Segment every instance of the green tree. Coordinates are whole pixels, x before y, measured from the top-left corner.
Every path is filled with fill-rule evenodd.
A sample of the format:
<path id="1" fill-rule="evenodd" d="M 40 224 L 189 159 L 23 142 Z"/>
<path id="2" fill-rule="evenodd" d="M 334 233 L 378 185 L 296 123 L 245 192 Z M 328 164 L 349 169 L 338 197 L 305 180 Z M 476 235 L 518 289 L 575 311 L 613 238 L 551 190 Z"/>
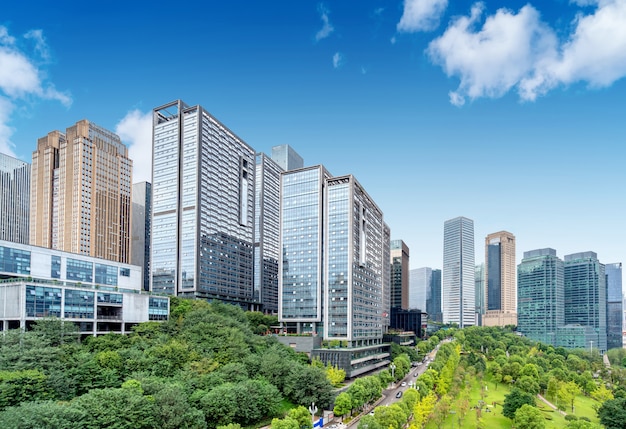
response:
<path id="1" fill-rule="evenodd" d="M 43 401 L 41 402 L 23 402 L 19 406 L 11 407 L 0 413 L 0 427 L 4 428 L 19 429 L 85 429 L 84 422 L 86 416 L 84 412 L 73 407 L 53 401 Z"/>
<path id="2" fill-rule="evenodd" d="M 23 402 L 27 401 L 47 399 L 50 395 L 46 382 L 47 378 L 45 374 L 38 370 L 30 369 L 31 370 L 11 371 L 0 371 L 0 411 L 7 407 L 17 405 Z"/>
<path id="3" fill-rule="evenodd" d="M 519 408 L 516 411 L 514 415 L 514 424 L 517 429 L 544 429 L 546 426 L 545 420 L 540 410 L 533 406 L 528 404 L 524 404 Z"/>
<path id="4" fill-rule="evenodd" d="M 538 383 L 534 377 L 524 375 L 519 378 L 515 385 L 516 387 L 525 392 L 529 393 L 533 395 L 537 395 L 540 391 L 540 387 Z"/>
<path id="5" fill-rule="evenodd" d="M 308 409 L 303 406 L 299 406 L 294 408 L 293 408 L 288 412 L 287 416 L 297 421 L 300 429 L 312 429 L 313 425 L 310 413 Z"/>
<path id="6" fill-rule="evenodd" d="M 274 429 L 300 429 L 298 421 L 288 416 L 283 419 L 275 418 L 274 418 L 271 423 L 271 428 Z"/>
<path id="7" fill-rule="evenodd" d="M 515 419 L 515 413 L 522 405 L 527 404 L 535 407 L 535 397 L 528 393 L 514 387 L 509 394 L 505 396 L 503 407 L 503 415 L 510 419 Z"/>
<path id="8" fill-rule="evenodd" d="M 352 399 L 350 395 L 346 392 L 341 392 L 335 399 L 334 408 L 333 410 L 334 414 L 341 417 L 343 422 L 343 416 L 352 410 Z"/>
<path id="9" fill-rule="evenodd" d="M 395 403 L 385 407 L 377 407 L 375 414 L 375 418 L 382 428 L 393 429 L 401 429 L 406 422 L 407 422 L 408 416 L 402 408 L 401 406 Z"/>
<path id="10" fill-rule="evenodd" d="M 292 367 L 287 380 L 286 380 L 284 389 L 285 395 L 298 405 L 308 406 L 314 402 L 321 408 L 325 408 L 329 407 L 334 397 L 332 387 L 329 382 L 323 369 L 308 366 L 296 365 Z"/>
<path id="11" fill-rule="evenodd" d="M 580 394 L 581 390 L 579 386 L 573 381 L 570 381 L 565 383 L 561 383 L 557 394 L 560 408 L 565 409 L 565 406 L 569 406 L 572 412 L 574 412 L 574 403 L 576 396 Z"/>
<path id="12" fill-rule="evenodd" d="M 364 415 L 359 421 L 359 425 L 358 423 L 357 429 L 383 429 L 383 428 L 374 416 L 368 415 Z"/>
<path id="13" fill-rule="evenodd" d="M 616 398 L 618 399 L 608 400 L 603 403 L 598 410 L 598 416 L 602 425 L 607 429 L 626 429 L 626 398 Z"/>
<path id="14" fill-rule="evenodd" d="M 337 387 L 341 386 L 345 379 L 346 375 L 346 371 L 328 363 L 325 369 L 327 378 L 333 387 Z"/>

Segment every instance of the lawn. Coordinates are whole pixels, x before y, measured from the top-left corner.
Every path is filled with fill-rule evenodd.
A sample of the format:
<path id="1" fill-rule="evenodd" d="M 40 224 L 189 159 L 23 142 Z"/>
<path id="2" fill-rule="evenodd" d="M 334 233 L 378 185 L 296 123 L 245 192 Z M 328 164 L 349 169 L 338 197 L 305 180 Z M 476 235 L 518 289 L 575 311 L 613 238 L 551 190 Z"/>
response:
<path id="1" fill-rule="evenodd" d="M 451 408 L 455 413 L 451 413 L 441 427 L 448 429 L 456 428 L 463 429 L 475 429 L 477 425 L 477 410 L 472 408 L 476 406 L 481 399 L 488 405 L 482 409 L 481 415 L 484 429 L 495 428 L 512 428 L 512 420 L 502 415 L 502 406 L 505 397 L 510 391 L 509 387 L 501 383 L 497 384 L 490 380 L 486 382 L 487 388 L 484 393 L 484 400 L 481 396 L 480 383 L 478 379 L 472 379 L 470 383 L 470 409 L 460 425 L 457 413 L 458 407 L 457 401 L 453 402 Z M 577 417 L 585 416 L 594 422 L 600 422 L 592 405 L 599 403 L 590 398 L 582 396 L 578 396 L 575 401 L 575 413 Z M 537 400 L 537 407 L 543 411 L 546 418 L 546 429 L 556 429 L 563 428 L 567 423 L 563 416 L 538 399 Z M 431 421 L 426 425 L 426 429 L 436 429 L 435 423 Z"/>

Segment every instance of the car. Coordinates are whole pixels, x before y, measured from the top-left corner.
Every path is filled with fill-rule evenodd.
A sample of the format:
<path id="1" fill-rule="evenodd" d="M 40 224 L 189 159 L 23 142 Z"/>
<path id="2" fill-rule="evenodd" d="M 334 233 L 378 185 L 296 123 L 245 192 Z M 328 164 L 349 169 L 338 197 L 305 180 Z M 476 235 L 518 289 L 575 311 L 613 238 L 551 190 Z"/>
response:
<path id="1" fill-rule="evenodd" d="M 396 395 L 396 398 L 401 398 L 403 393 L 402 391 L 398 391 Z"/>
<path id="2" fill-rule="evenodd" d="M 407 385 L 407 383 L 406 382 L 402 382 L 401 385 L 402 387 L 403 385 L 403 387 Z"/>
<path id="3" fill-rule="evenodd" d="M 415 376 L 413 377 L 418 377 L 419 373 L 417 371 L 413 374 Z"/>

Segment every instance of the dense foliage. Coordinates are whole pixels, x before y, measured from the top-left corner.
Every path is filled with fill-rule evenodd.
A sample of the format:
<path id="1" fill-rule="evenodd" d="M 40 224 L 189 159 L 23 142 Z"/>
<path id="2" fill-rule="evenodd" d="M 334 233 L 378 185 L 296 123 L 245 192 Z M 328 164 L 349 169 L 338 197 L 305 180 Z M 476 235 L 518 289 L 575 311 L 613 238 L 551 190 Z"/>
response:
<path id="1" fill-rule="evenodd" d="M 29 332 L 9 331 L 0 339 L 0 427 L 5 428 L 172 428 L 214 428 L 221 426 L 251 425 L 285 416 L 298 423 L 303 417 L 294 411 L 289 418 L 280 411 L 283 400 L 294 405 L 308 406 L 314 401 L 322 410 L 333 403 L 333 391 L 325 370 L 308 364 L 308 359 L 281 344 L 272 336 L 262 336 L 276 320 L 258 313 L 247 313 L 236 307 L 226 304 L 174 299 L 170 321 L 162 323 L 150 322 L 141 324 L 129 335 L 110 334 L 98 337 L 89 337 L 81 342 L 72 324 L 53 319 L 38 322 L 35 329 Z M 304 407 L 306 417 L 310 420 L 308 410 Z"/>

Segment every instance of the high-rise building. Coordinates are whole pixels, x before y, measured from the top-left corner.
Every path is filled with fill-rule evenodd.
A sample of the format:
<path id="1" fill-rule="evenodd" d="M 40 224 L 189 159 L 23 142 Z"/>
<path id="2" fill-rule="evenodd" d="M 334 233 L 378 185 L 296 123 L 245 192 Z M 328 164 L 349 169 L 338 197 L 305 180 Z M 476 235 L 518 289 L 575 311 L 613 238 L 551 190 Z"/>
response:
<path id="1" fill-rule="evenodd" d="M 401 240 L 391 240 L 390 246 L 391 270 L 391 284 L 390 307 L 394 308 L 398 307 L 404 309 L 409 309 L 409 288 L 410 282 L 409 259 L 409 247 Z"/>
<path id="2" fill-rule="evenodd" d="M 464 217 L 458 217 L 444 222 L 444 232 L 442 288 L 443 323 L 456 323 L 460 328 L 475 325 L 475 282 L 474 227 L 472 220 Z"/>
<path id="3" fill-rule="evenodd" d="M 392 269 L 391 264 L 383 264 L 383 272 L 382 279 L 383 285 L 383 300 L 382 315 L 383 331 L 386 332 L 390 326 L 391 322 L 391 283 Z M 384 222 L 383 227 L 382 247 L 383 257 L 383 261 L 387 261 L 391 260 L 391 230 L 388 224 Z"/>
<path id="4" fill-rule="evenodd" d="M 430 294 L 430 288 L 432 280 L 432 269 L 428 267 L 424 267 L 422 268 L 414 269 L 410 270 L 409 303 L 409 309 L 418 309 L 424 312 L 426 311 L 426 305 L 427 299 Z"/>
<path id="5" fill-rule="evenodd" d="M 603 354 L 607 349 L 607 300 L 606 289 L 605 266 L 600 263 L 595 252 L 582 252 L 564 256 L 564 321 L 565 325 L 587 326 L 593 328 L 585 342 L 585 346 L 595 347 Z"/>
<path id="6" fill-rule="evenodd" d="M 485 242 L 485 311 L 483 319 L 483 326 L 496 326 L 517 325 L 517 305 L 515 243 L 515 236 L 506 230 L 487 235 Z"/>
<path id="7" fill-rule="evenodd" d="M 132 161 L 128 157 L 128 150 L 117 135 L 87 120 L 82 120 L 67 129 L 65 133 L 53 131 L 38 140 L 37 149 L 33 152 L 32 167 L 30 226 L 30 244 L 125 263 L 130 262 L 131 186 Z"/>
<path id="8" fill-rule="evenodd" d="M 518 331 L 533 340 L 542 342 L 553 346 L 557 344 L 557 330 L 564 325 L 564 268 L 563 261 L 556 256 L 556 250 L 549 248 L 524 252 L 522 261 L 518 266 L 517 274 L 518 280 L 518 306 L 517 310 L 518 316 Z"/>
<path id="9" fill-rule="evenodd" d="M 352 377 L 388 364 L 388 349 L 382 342 L 384 325 L 383 318 L 384 309 L 385 265 L 389 265 L 389 252 L 382 249 L 386 242 L 389 247 L 388 235 L 382 212 L 352 175 L 332 177 L 322 165 L 284 172 L 281 179 L 281 258 L 279 264 L 279 319 L 286 330 L 344 344 L 340 349 L 313 349 L 312 354 L 326 362 L 341 366 Z"/>
<path id="10" fill-rule="evenodd" d="M 199 105 L 189 106 L 178 100 L 153 109 L 152 233 L 151 258 L 151 291 L 187 297 L 224 301 L 249 309 L 258 309 L 254 296 L 253 268 L 255 153 L 253 149 Z"/>
<path id="11" fill-rule="evenodd" d="M 441 323 L 443 322 L 442 307 L 441 303 L 442 293 L 441 270 L 432 268 L 431 275 L 430 293 L 427 295 L 426 310 L 428 314 L 428 319 L 432 321 Z"/>
<path id="12" fill-rule="evenodd" d="M 605 265 L 605 270 L 607 289 L 607 345 L 608 349 L 623 347 L 623 304 L 622 281 L 622 263 L 611 263 Z"/>
<path id="13" fill-rule="evenodd" d="M 0 153 L 0 240 L 4 240 L 18 243 L 29 244 L 30 200 L 31 165 L 27 163 L 7 155 Z"/>
<path id="14" fill-rule="evenodd" d="M 254 300 L 260 303 L 262 311 L 269 314 L 278 314 L 278 262 L 280 255 L 279 249 L 280 197 L 280 177 L 282 171 L 303 168 L 302 158 L 288 145 L 272 147 L 272 158 L 263 153 L 257 153 L 256 158 L 255 221 L 254 260 Z"/>
<path id="15" fill-rule="evenodd" d="M 142 283 L 142 289 L 148 292 L 150 284 L 150 259 L 151 215 L 151 200 L 152 192 L 151 183 L 146 181 L 133 184 L 132 190 L 132 214 L 131 237 L 131 264 L 141 266 L 143 270 Z"/>
<path id="16" fill-rule="evenodd" d="M 483 326 L 483 316 L 485 312 L 485 265 L 486 264 L 482 263 L 475 266 L 475 302 L 477 318 L 477 322 L 478 326 Z"/>

